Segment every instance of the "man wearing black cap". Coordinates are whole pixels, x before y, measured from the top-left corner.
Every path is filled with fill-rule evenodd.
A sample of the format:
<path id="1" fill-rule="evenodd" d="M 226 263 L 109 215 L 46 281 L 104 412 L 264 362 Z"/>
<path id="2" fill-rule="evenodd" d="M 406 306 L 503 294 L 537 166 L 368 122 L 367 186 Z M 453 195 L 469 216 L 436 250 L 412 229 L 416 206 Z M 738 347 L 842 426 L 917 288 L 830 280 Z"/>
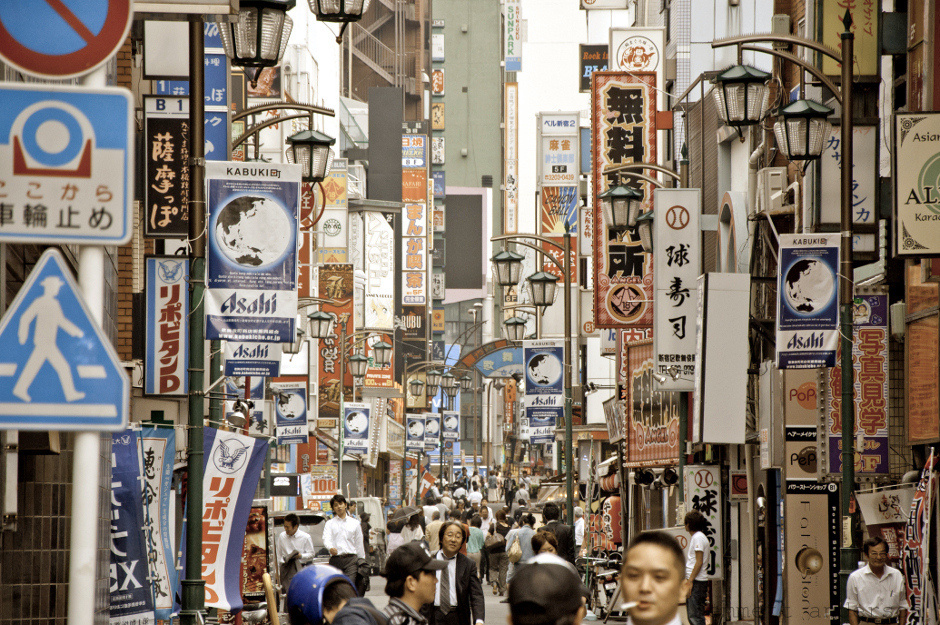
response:
<path id="1" fill-rule="evenodd" d="M 436 571 L 444 569 L 447 563 L 435 559 L 417 542 L 409 542 L 394 550 L 387 560 L 384 575 L 387 581 L 385 592 L 390 598 L 389 603 L 384 613 L 388 618 L 388 625 L 426 625 L 427 619 L 419 613 L 424 606 L 434 601 L 437 582 Z"/>
<path id="2" fill-rule="evenodd" d="M 517 569 L 509 585 L 508 600 L 512 625 L 580 625 L 586 613 L 584 598 L 587 592 L 573 566 L 565 560 L 554 554 L 543 553 L 533 557 Z"/>

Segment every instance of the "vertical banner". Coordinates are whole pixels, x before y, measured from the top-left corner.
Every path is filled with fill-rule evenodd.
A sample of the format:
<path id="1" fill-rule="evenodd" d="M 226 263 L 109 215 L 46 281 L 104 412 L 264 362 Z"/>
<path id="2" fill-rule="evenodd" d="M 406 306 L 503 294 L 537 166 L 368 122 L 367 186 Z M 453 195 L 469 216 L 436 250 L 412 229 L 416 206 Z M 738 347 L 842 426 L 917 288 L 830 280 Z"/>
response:
<path id="1" fill-rule="evenodd" d="M 260 439 L 206 427 L 204 433 L 204 476 L 203 480 L 204 510 L 202 517 L 202 576 L 205 583 L 205 606 L 238 612 L 243 606 L 240 589 L 241 558 L 250 509 L 267 453 L 268 443 Z"/>
<path id="2" fill-rule="evenodd" d="M 396 506 L 401 505 L 401 496 L 402 468 L 403 460 L 391 458 L 389 463 L 388 486 L 388 500 L 390 505 Z"/>
<path id="3" fill-rule="evenodd" d="M 440 414 L 432 413 L 425 413 L 424 418 L 424 451 L 433 451 L 439 449 L 441 438 L 441 418 Z"/>
<path id="4" fill-rule="evenodd" d="M 110 607 L 110 624 L 115 625 L 152 625 L 155 619 L 153 589 L 148 582 L 148 552 L 143 529 L 142 511 L 140 459 L 137 432 L 129 429 L 112 435 L 111 460 L 111 476 Z"/>
<path id="5" fill-rule="evenodd" d="M 147 559 L 149 566 L 149 574 L 153 591 L 156 619 L 168 621 L 171 617 L 173 609 L 173 597 L 177 584 L 177 573 L 174 563 L 174 538 L 171 533 L 171 504 L 173 471 L 176 449 L 175 430 L 167 428 L 143 428 L 140 433 L 142 451 L 144 524 L 147 543 Z"/>
<path id="6" fill-rule="evenodd" d="M 226 341 L 224 348 L 224 375 L 229 376 L 278 377 L 280 370 L 280 364 L 283 351 L 282 344 L 278 343 L 255 343 Z"/>
<path id="7" fill-rule="evenodd" d="M 206 339 L 265 342 L 293 342 L 297 309 L 297 238 L 300 201 L 300 166 L 283 164 L 250 164 L 227 162 L 206 162 L 207 197 L 207 244 Z"/>
<path id="8" fill-rule="evenodd" d="M 505 233 L 513 234 L 518 232 L 519 209 L 518 188 L 518 82 L 506 82 L 504 88 L 504 138 L 505 154 L 504 177 L 504 219 L 503 228 Z"/>
<path id="9" fill-rule="evenodd" d="M 423 415 L 411 414 L 406 414 L 406 452 L 424 452 L 425 427 Z"/>
<path id="10" fill-rule="evenodd" d="M 786 578 L 787 623 L 803 625 L 836 625 L 839 621 L 839 498 L 837 484 L 807 480 L 788 480 L 785 484 L 784 512 L 785 534 L 785 561 L 783 566 Z"/>
<path id="11" fill-rule="evenodd" d="M 368 452 L 363 459 L 363 464 L 370 468 L 376 468 L 380 451 L 381 441 L 384 435 L 387 442 L 387 435 L 382 432 L 388 421 L 389 403 L 388 399 L 384 397 L 373 397 L 370 405 L 371 409 L 371 413 L 368 438 Z"/>
<path id="12" fill-rule="evenodd" d="M 560 250 L 546 243 L 541 246 L 544 254 L 564 265 L 564 235 L 566 228 L 571 232 L 570 265 L 570 282 L 573 286 L 579 283 L 578 242 L 578 190 L 576 186 L 568 187 L 550 186 L 542 188 L 539 195 L 541 207 L 541 234 L 562 248 Z M 546 258 L 543 263 L 541 270 L 556 276 L 560 282 L 564 280 L 563 271 Z"/>
<path id="13" fill-rule="evenodd" d="M 777 365 L 779 369 L 833 367 L 836 363 L 836 352 L 839 342 L 839 282 L 837 277 L 839 268 L 839 244 L 837 235 L 799 235 L 782 233 L 779 238 L 778 289 L 776 342 L 777 348 Z"/>
<path id="14" fill-rule="evenodd" d="M 853 367 L 855 418 L 855 469 L 858 474 L 885 475 L 889 474 L 888 429 L 888 371 L 889 349 L 888 320 L 888 298 L 885 294 L 856 296 L 853 303 L 854 333 L 852 361 Z M 837 358 L 835 366 L 827 370 L 828 376 L 825 399 L 828 473 L 842 473 L 841 381 L 841 358 Z M 842 353 L 840 345 L 836 353 Z"/>
<path id="15" fill-rule="evenodd" d="M 932 582 L 927 566 L 931 555 L 931 544 L 928 540 L 931 523 L 931 515 L 935 506 L 934 498 L 937 493 L 938 475 L 936 471 L 937 458 L 934 454 L 934 447 L 931 451 L 923 470 L 912 500 L 905 532 L 905 539 L 903 543 L 902 568 L 907 584 L 907 597 L 910 608 L 907 619 L 907 625 L 931 625 L 936 621 L 924 613 L 931 607 L 936 615 L 936 598 L 932 596 Z"/>
<path id="16" fill-rule="evenodd" d="M 147 257 L 145 261 L 146 269 L 146 324 L 144 393 L 148 395 L 175 396 L 185 396 L 188 392 L 189 296 L 188 280 L 189 276 L 189 259 L 174 257 Z"/>
<path id="17" fill-rule="evenodd" d="M 347 371 L 347 380 L 340 381 L 340 359 L 347 346 L 340 344 L 342 327 L 346 328 L 347 344 L 351 344 L 354 327 L 352 322 L 353 312 L 353 270 L 351 264 L 329 264 L 317 267 L 316 280 L 318 287 L 318 296 L 330 301 L 321 303 L 320 310 L 334 316 L 331 336 L 318 340 L 318 400 L 317 427 L 321 429 L 335 431 L 339 423 L 340 395 L 352 388 L 352 376 Z"/>
<path id="18" fill-rule="evenodd" d="M 184 238 L 188 236 L 189 158 L 189 97 L 144 96 L 144 152 L 146 156 L 145 199 L 145 215 L 144 234 L 149 237 L 175 237 Z"/>
<path id="19" fill-rule="evenodd" d="M 529 420 L 530 444 L 550 444 L 555 442 L 555 427 L 564 418 L 564 342 L 561 338 L 553 340 L 532 340 L 523 342 L 525 369 L 525 414 Z"/>
<path id="20" fill-rule="evenodd" d="M 580 114 L 576 112 L 543 112 L 538 114 L 537 153 L 538 187 L 555 186 L 567 187 L 577 185 L 579 174 L 579 149 L 580 145 L 579 134 L 579 122 Z"/>
<path id="21" fill-rule="evenodd" d="M 428 304 L 428 209 L 427 200 L 428 178 L 427 137 L 423 135 L 406 135 L 402 135 L 402 199 L 403 203 L 402 248 L 402 305 L 416 305 L 424 307 Z"/>
<path id="22" fill-rule="evenodd" d="M 504 33 L 504 50 L 505 72 L 521 72 L 522 41 L 521 0 L 506 0 L 504 4 L 505 8 Z"/>
<path id="23" fill-rule="evenodd" d="M 820 379 L 819 370 L 799 369 L 782 371 L 783 379 L 783 415 L 784 419 L 783 466 L 785 479 L 818 479 L 820 466 L 818 448 L 819 440 Z M 769 418 L 773 419 L 773 411 Z"/>
<path id="24" fill-rule="evenodd" d="M 458 412 L 454 411 L 445 411 L 443 421 L 443 436 L 444 440 L 459 440 L 460 436 L 460 417 Z"/>
<path id="25" fill-rule="evenodd" d="M 684 482 L 684 502 L 686 510 L 698 510 L 705 518 L 707 526 L 704 532 L 709 541 L 710 551 L 708 559 L 702 564 L 710 580 L 724 578 L 723 559 L 724 544 L 722 534 L 722 513 L 723 505 L 720 467 L 711 465 L 690 465 L 685 467 L 683 478 Z"/>
<path id="26" fill-rule="evenodd" d="M 395 256 L 394 252 L 395 246 L 393 226 L 395 217 L 392 213 L 386 214 L 373 211 L 364 211 L 362 215 L 364 240 L 363 270 L 366 275 L 365 302 L 365 328 L 390 331 L 394 328 Z"/>
<path id="27" fill-rule="evenodd" d="M 651 326 L 653 322 L 653 255 L 643 252 L 637 228 L 618 231 L 607 227 L 597 196 L 621 179 L 618 174 L 603 174 L 611 166 L 639 162 L 655 163 L 657 159 L 656 124 L 656 74 L 645 72 L 610 72 L 592 73 L 592 152 L 594 247 L 594 314 L 596 328 L 609 328 L 627 325 Z M 631 180 L 625 175 L 626 184 L 637 184 L 644 193 L 643 211 L 652 210 L 653 189 L 649 183 Z"/>
<path id="28" fill-rule="evenodd" d="M 699 225 L 701 210 L 701 189 L 657 189 L 654 198 L 654 209 L 657 217 L 654 221 L 654 241 L 660 243 L 654 247 L 654 264 L 657 268 L 655 273 L 654 334 L 655 372 L 667 379 L 659 388 L 664 391 L 694 391 L 697 337 L 696 330 L 696 319 L 698 307 L 698 292 L 696 280 L 701 273 L 702 246 Z"/>
<path id="29" fill-rule="evenodd" d="M 301 186 L 301 201 L 299 215 L 300 227 L 298 241 L 298 297 L 310 297 L 314 295 L 315 291 L 312 275 L 317 262 L 316 242 L 315 235 L 308 226 L 316 218 L 320 207 L 319 196 L 319 189 L 315 183 L 303 182 Z"/>
<path id="30" fill-rule="evenodd" d="M 621 340 L 620 344 L 618 369 L 621 373 L 618 382 L 622 392 L 621 397 L 625 407 L 626 462 L 628 466 L 661 466 L 665 464 L 678 464 L 680 451 L 679 436 L 679 397 L 677 393 L 664 392 L 653 378 L 654 369 L 652 340 L 647 340 L 632 342 Z"/>
<path id="31" fill-rule="evenodd" d="M 322 215 L 317 223 L 317 262 L 321 263 L 332 262 L 347 262 L 346 256 L 350 241 L 347 229 L 348 201 L 348 159 L 333 159 L 330 170 L 322 184 L 325 206 Z M 319 198 L 319 188 L 314 184 L 312 188 Z"/>
<path id="32" fill-rule="evenodd" d="M 268 571 L 269 563 L 274 561 L 275 557 L 274 551 L 275 547 L 273 543 L 269 544 L 267 531 L 269 516 L 269 509 L 267 505 L 251 506 L 249 514 L 242 554 L 241 565 L 241 591 L 244 601 L 265 601 L 265 589 L 263 579 L 263 574 Z M 297 476 L 292 476 L 295 481 Z"/>
<path id="33" fill-rule="evenodd" d="M 344 406 L 344 416 L 343 420 L 344 434 L 344 452 L 359 455 L 366 455 L 369 450 L 370 422 L 372 405 L 368 403 L 346 402 Z"/>
<path id="34" fill-rule="evenodd" d="M 306 444 L 308 440 L 307 395 L 306 381 L 288 382 L 271 383 L 270 387 L 274 395 L 273 400 L 275 410 L 277 445 L 293 444 Z"/>

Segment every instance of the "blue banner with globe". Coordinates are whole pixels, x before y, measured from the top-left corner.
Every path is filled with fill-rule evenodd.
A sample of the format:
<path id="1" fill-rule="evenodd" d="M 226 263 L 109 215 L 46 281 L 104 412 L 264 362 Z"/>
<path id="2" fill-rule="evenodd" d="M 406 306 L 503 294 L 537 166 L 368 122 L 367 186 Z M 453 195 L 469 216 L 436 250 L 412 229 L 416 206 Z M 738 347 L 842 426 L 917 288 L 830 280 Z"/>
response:
<path id="1" fill-rule="evenodd" d="M 370 419 L 371 403 L 361 403 L 345 402 L 344 407 L 344 451 L 350 453 L 364 455 L 368 454 L 369 448 Z"/>
<path id="2" fill-rule="evenodd" d="M 563 373 L 564 369 L 564 341 L 560 339 L 554 340 L 537 340 L 525 341 L 523 345 L 525 369 L 525 413 L 529 423 L 529 443 L 534 444 L 550 444 L 555 442 L 555 426 L 564 415 Z"/>
<path id="3" fill-rule="evenodd" d="M 411 414 L 406 414 L 406 450 L 410 452 L 415 451 L 424 451 L 424 437 L 425 427 L 423 415 Z"/>
<path id="4" fill-rule="evenodd" d="M 297 305 L 297 240 L 301 176 L 298 165 L 227 162 L 208 162 L 206 166 L 207 191 L 206 312 L 206 340 L 288 343 L 294 340 Z"/>
<path id="5" fill-rule="evenodd" d="M 271 383 L 270 387 L 273 395 L 273 402 L 275 407 L 277 444 L 306 444 L 308 440 L 308 429 L 306 391 L 306 382 L 287 382 Z"/>
<path id="6" fill-rule="evenodd" d="M 834 367 L 839 339 L 839 282 L 838 278 L 839 260 L 839 235 L 807 235 L 781 234 L 778 269 L 777 364 L 780 369 Z"/>

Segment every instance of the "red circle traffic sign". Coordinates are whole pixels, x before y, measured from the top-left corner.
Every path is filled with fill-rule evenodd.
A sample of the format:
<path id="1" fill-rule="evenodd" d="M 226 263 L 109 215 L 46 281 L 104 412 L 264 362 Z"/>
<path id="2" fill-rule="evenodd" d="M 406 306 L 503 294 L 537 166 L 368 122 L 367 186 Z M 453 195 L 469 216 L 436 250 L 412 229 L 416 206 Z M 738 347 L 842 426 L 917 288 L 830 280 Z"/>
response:
<path id="1" fill-rule="evenodd" d="M 124 43 L 130 30 L 133 14 L 130 0 L 83 0 L 79 3 L 67 0 L 17 0 L 0 9 L 0 59 L 20 71 L 37 77 L 68 78 L 80 76 L 95 69 L 110 59 Z"/>

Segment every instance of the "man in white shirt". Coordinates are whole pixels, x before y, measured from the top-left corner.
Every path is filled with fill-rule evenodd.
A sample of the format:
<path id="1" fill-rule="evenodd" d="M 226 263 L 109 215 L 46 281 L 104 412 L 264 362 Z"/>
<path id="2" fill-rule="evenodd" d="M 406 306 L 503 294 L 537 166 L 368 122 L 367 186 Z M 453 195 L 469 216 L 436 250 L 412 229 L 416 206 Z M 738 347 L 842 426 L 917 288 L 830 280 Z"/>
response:
<path id="1" fill-rule="evenodd" d="M 341 494 L 336 494 L 331 499 L 330 504 L 334 515 L 325 525 L 323 533 L 323 541 L 330 554 L 329 564 L 337 568 L 351 580 L 355 581 L 361 597 L 364 593 L 364 583 L 357 579 L 358 559 L 365 559 L 365 555 L 361 525 L 360 521 L 347 514 L 347 503 L 345 497 Z"/>
<path id="2" fill-rule="evenodd" d="M 909 608 L 904 577 L 900 571 L 887 565 L 888 545 L 882 537 L 872 537 L 863 542 L 863 551 L 867 557 L 868 564 L 852 573 L 848 579 L 847 585 L 845 607 L 848 611 L 850 625 L 905 625 Z M 799 555 L 797 561 L 799 565 Z"/>
<path id="3" fill-rule="evenodd" d="M 704 532 L 708 527 L 708 523 L 704 516 L 698 510 L 692 510 L 685 515 L 684 522 L 686 531 L 691 535 L 685 565 L 685 579 L 691 583 L 691 590 L 686 605 L 690 625 L 705 625 L 704 611 L 709 585 L 707 570 L 707 564 L 711 551 L 708 539 Z"/>
<path id="4" fill-rule="evenodd" d="M 471 490 L 467 498 L 471 505 L 475 504 L 479 506 L 483 498 L 478 485 L 475 483 L 471 483 Z"/>
<path id="5" fill-rule="evenodd" d="M 279 535 L 276 542 L 281 587 L 286 592 L 292 579 L 304 566 L 312 561 L 314 556 L 314 548 L 311 537 L 307 532 L 299 529 L 299 517 L 294 513 L 288 513 L 284 519 L 284 532 Z"/>
<path id="6" fill-rule="evenodd" d="M 575 507 L 573 511 L 575 520 L 574 525 L 574 533 L 576 553 L 580 554 L 582 550 L 584 535 L 584 510 L 580 507 Z"/>
<path id="7" fill-rule="evenodd" d="M 636 603 L 629 611 L 627 625 L 680 625 L 679 604 L 686 599 L 691 587 L 684 574 L 684 555 L 682 549 L 674 537 L 661 531 L 646 531 L 638 534 L 632 539 L 625 555 L 625 560 L 620 577 L 625 603 Z"/>
<path id="8" fill-rule="evenodd" d="M 453 491 L 453 495 L 454 499 L 459 499 L 467 496 L 467 490 L 462 486 L 457 486 L 457 488 Z"/>

